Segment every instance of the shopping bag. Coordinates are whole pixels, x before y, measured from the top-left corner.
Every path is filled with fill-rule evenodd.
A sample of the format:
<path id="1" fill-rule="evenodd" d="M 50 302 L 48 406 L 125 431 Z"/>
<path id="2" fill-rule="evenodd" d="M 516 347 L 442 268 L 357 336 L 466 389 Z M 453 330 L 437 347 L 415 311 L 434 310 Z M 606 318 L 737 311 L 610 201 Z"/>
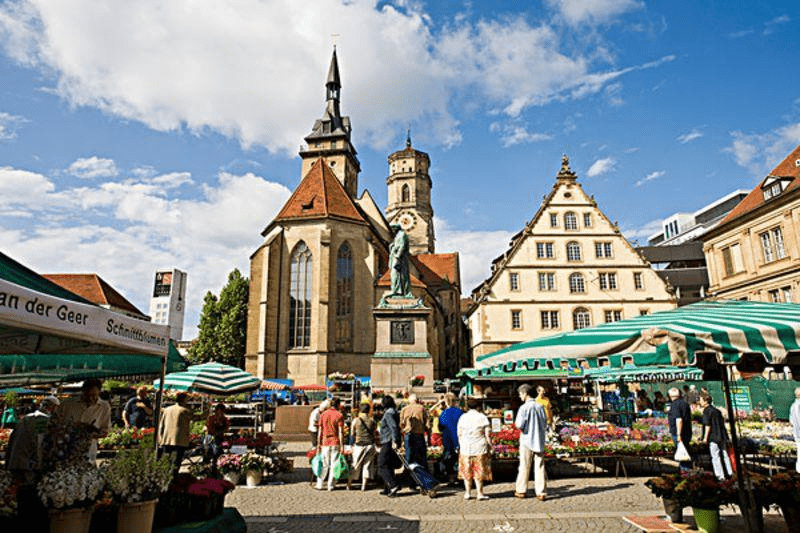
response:
<path id="1" fill-rule="evenodd" d="M 333 465 L 333 475 L 335 479 L 342 479 L 348 477 L 349 473 L 349 467 L 346 459 L 343 454 L 338 454 L 336 460 Z"/>
<path id="2" fill-rule="evenodd" d="M 311 468 L 314 475 L 318 477 L 322 476 L 323 468 L 323 458 L 321 453 L 317 453 L 311 460 Z"/>
<path id="3" fill-rule="evenodd" d="M 679 462 L 690 461 L 691 457 L 688 452 L 683 442 L 679 441 L 677 445 L 676 451 L 674 456 L 674 460 Z"/>
<path id="4" fill-rule="evenodd" d="M 730 462 L 734 475 L 736 472 L 736 465 L 735 454 L 734 449 L 732 445 L 728 445 L 725 453 L 727 453 L 729 457 Z"/>

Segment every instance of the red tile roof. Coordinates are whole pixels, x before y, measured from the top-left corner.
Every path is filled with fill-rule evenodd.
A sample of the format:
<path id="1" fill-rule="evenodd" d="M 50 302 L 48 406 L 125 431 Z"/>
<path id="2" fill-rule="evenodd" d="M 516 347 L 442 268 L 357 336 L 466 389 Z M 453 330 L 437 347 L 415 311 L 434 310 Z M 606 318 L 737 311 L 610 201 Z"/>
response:
<path id="1" fill-rule="evenodd" d="M 377 282 L 377 286 L 382 287 L 391 287 L 391 269 L 387 269 L 386 271 Z M 412 287 L 426 288 L 426 285 L 415 276 L 412 274 L 410 274 L 410 283 Z"/>
<path id="2" fill-rule="evenodd" d="M 366 223 L 355 204 L 338 179 L 322 158 L 318 158 L 276 217 L 274 221 L 292 219 L 311 219 L 336 217 Z"/>
<path id="3" fill-rule="evenodd" d="M 424 281 L 430 285 L 425 276 L 425 269 L 430 271 L 441 281 L 446 280 L 455 285 L 460 286 L 459 259 L 458 253 L 447 253 L 443 254 L 419 254 L 412 257 L 424 267 L 420 269 Z"/>
<path id="4" fill-rule="evenodd" d="M 144 314 L 111 286 L 96 274 L 42 274 L 43 277 L 56 284 L 76 294 L 97 305 L 105 305 L 143 316 Z"/>
<path id="5" fill-rule="evenodd" d="M 767 177 L 763 180 L 737 205 L 728 214 L 719 225 L 719 227 L 765 204 L 763 193 L 761 187 L 766 179 L 773 177 L 788 177 L 793 178 L 784 191 L 784 194 L 789 191 L 800 187 L 800 167 L 797 163 L 800 158 L 800 144 L 793 151 L 770 172 Z"/>

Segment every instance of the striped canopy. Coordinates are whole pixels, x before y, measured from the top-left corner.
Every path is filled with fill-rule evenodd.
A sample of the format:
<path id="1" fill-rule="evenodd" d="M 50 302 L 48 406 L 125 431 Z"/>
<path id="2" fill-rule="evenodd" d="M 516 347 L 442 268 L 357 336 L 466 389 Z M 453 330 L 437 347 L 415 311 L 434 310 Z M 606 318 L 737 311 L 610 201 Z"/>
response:
<path id="1" fill-rule="evenodd" d="M 788 352 L 800 350 L 800 305 L 721 300 L 697 303 L 676 309 L 519 343 L 495 352 L 478 357 L 475 365 L 477 369 L 499 367 L 509 371 L 517 367 L 542 368 L 549 362 L 557 367 L 563 360 L 576 367 L 585 366 L 596 367 L 600 357 L 607 357 L 611 366 L 618 367 L 631 362 L 637 366 L 694 364 L 697 352 L 710 351 L 720 354 L 725 361 L 736 361 L 744 353 L 762 353 L 773 363 L 783 362 Z"/>
<path id="2" fill-rule="evenodd" d="M 604 367 L 586 369 L 583 373 L 584 377 L 603 383 L 615 383 L 621 380 L 627 382 L 661 382 L 697 380 L 701 380 L 704 372 L 698 368 L 686 366 L 681 367 L 669 366 L 663 366 L 637 367 L 630 365 L 622 368 Z"/>
<path id="3" fill-rule="evenodd" d="M 260 387 L 261 381 L 256 377 L 238 368 L 220 363 L 211 362 L 190 366 L 186 371 L 168 374 L 165 378 L 165 390 L 173 390 L 225 395 L 255 390 Z M 160 381 L 155 379 L 154 383 L 157 388 Z"/>

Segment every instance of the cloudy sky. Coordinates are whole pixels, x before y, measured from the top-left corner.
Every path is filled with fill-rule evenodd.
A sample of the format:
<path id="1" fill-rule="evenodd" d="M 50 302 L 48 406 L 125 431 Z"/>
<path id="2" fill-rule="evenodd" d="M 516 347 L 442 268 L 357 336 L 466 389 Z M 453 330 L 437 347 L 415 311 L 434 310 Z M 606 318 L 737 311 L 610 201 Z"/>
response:
<path id="1" fill-rule="evenodd" d="M 337 44 L 342 78 L 342 111 L 350 117 L 362 167 L 360 185 L 386 206 L 387 154 L 402 147 L 410 126 L 415 147 L 431 154 L 438 252 L 460 251 L 465 294 L 488 275 L 490 262 L 533 214 L 551 187 L 563 152 L 568 154 L 583 186 L 630 239 L 643 243 L 665 217 L 679 211 L 692 211 L 738 188 L 750 189 L 800 141 L 800 71 L 794 64 L 800 55 L 800 7 L 794 2 L 658 2 L 638 0 L 544 0 L 537 2 L 298 0 L 103 0 L 3 0 L 0 13 L 0 250 L 39 272 L 96 272 L 146 313 L 155 269 L 177 267 L 190 273 L 186 339 L 194 335 L 204 292 L 218 292 L 233 267 L 249 274 L 248 257 L 260 243 L 260 234 L 300 180 L 298 149 L 324 107 L 324 82 L 334 40 Z"/>

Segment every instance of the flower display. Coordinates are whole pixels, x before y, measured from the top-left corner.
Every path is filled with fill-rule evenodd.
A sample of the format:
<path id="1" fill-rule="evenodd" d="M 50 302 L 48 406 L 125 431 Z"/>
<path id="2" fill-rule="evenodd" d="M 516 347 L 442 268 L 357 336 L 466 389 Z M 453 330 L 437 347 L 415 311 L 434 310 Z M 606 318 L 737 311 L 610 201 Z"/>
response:
<path id="1" fill-rule="evenodd" d="M 223 447 L 228 448 L 234 445 L 241 445 L 256 449 L 256 450 L 265 449 L 272 444 L 272 437 L 268 433 L 260 432 L 255 433 L 243 433 L 236 437 L 229 440 L 223 441 Z"/>
<path id="2" fill-rule="evenodd" d="M 424 385 L 425 377 L 424 375 L 415 375 L 410 381 L 410 385 L 413 386 L 420 386 Z"/>
<path id="3" fill-rule="evenodd" d="M 242 473 L 243 467 L 241 460 L 242 455 L 234 454 L 222 454 L 217 460 L 217 468 L 222 474 L 235 473 Z"/>
<path id="4" fill-rule="evenodd" d="M 165 453 L 161 458 L 157 458 L 152 448 L 145 440 L 139 447 L 129 450 L 121 450 L 115 457 L 104 464 L 103 471 L 108 483 L 109 488 L 116 499 L 123 502 L 136 502 L 154 499 L 167 490 L 172 479 L 172 468 L 171 457 Z"/>
<path id="5" fill-rule="evenodd" d="M 87 508 L 93 506 L 105 486 L 104 476 L 99 469 L 84 462 L 81 466 L 69 466 L 46 473 L 37 486 L 38 495 L 46 507 L 53 509 Z"/>
<path id="6" fill-rule="evenodd" d="M 671 474 L 665 474 L 650 479 L 645 482 L 644 485 L 649 488 L 656 497 L 671 499 L 674 497 L 674 492 L 676 487 L 682 478 L 680 473 L 673 473 Z"/>
<path id="7" fill-rule="evenodd" d="M 11 516 L 16 513 L 17 505 L 17 494 L 18 486 L 14 481 L 10 473 L 6 470 L 0 470 L 0 517 L 7 516 Z"/>
<path id="8" fill-rule="evenodd" d="M 734 492 L 733 480 L 719 481 L 713 473 L 705 471 L 692 471 L 681 474 L 681 479 L 674 488 L 673 497 L 682 505 L 705 509 L 714 509 L 725 504 L 732 503 Z"/>
<path id="9" fill-rule="evenodd" d="M 144 439 L 154 435 L 155 428 L 138 428 L 134 427 L 128 428 L 113 427 L 105 437 L 98 439 L 98 447 L 101 449 L 107 449 L 130 448 L 136 446 Z"/>
<path id="10" fill-rule="evenodd" d="M 47 472 L 70 466 L 77 466 L 85 464 L 87 455 L 93 439 L 93 435 L 96 430 L 95 426 L 85 423 L 68 421 L 63 416 L 52 415 L 48 423 L 48 427 L 42 442 L 42 456 L 44 460 L 44 468 Z"/>
<path id="11" fill-rule="evenodd" d="M 326 377 L 330 381 L 351 381 L 355 379 L 355 375 L 352 373 L 345 373 L 336 371 L 330 374 Z"/>
<path id="12" fill-rule="evenodd" d="M 249 452 L 243 455 L 242 454 L 240 461 L 243 471 L 255 470 L 258 471 L 263 470 L 266 465 L 265 457 L 255 453 Z"/>
<path id="13" fill-rule="evenodd" d="M 0 428 L 0 451 L 5 451 L 7 448 L 12 430 L 5 428 Z"/>
<path id="14" fill-rule="evenodd" d="M 800 503 L 800 473 L 792 471 L 787 471 L 772 475 L 764 485 L 766 497 L 764 501 L 765 507 L 772 505 L 776 505 L 781 507 L 790 506 L 797 507 Z"/>

